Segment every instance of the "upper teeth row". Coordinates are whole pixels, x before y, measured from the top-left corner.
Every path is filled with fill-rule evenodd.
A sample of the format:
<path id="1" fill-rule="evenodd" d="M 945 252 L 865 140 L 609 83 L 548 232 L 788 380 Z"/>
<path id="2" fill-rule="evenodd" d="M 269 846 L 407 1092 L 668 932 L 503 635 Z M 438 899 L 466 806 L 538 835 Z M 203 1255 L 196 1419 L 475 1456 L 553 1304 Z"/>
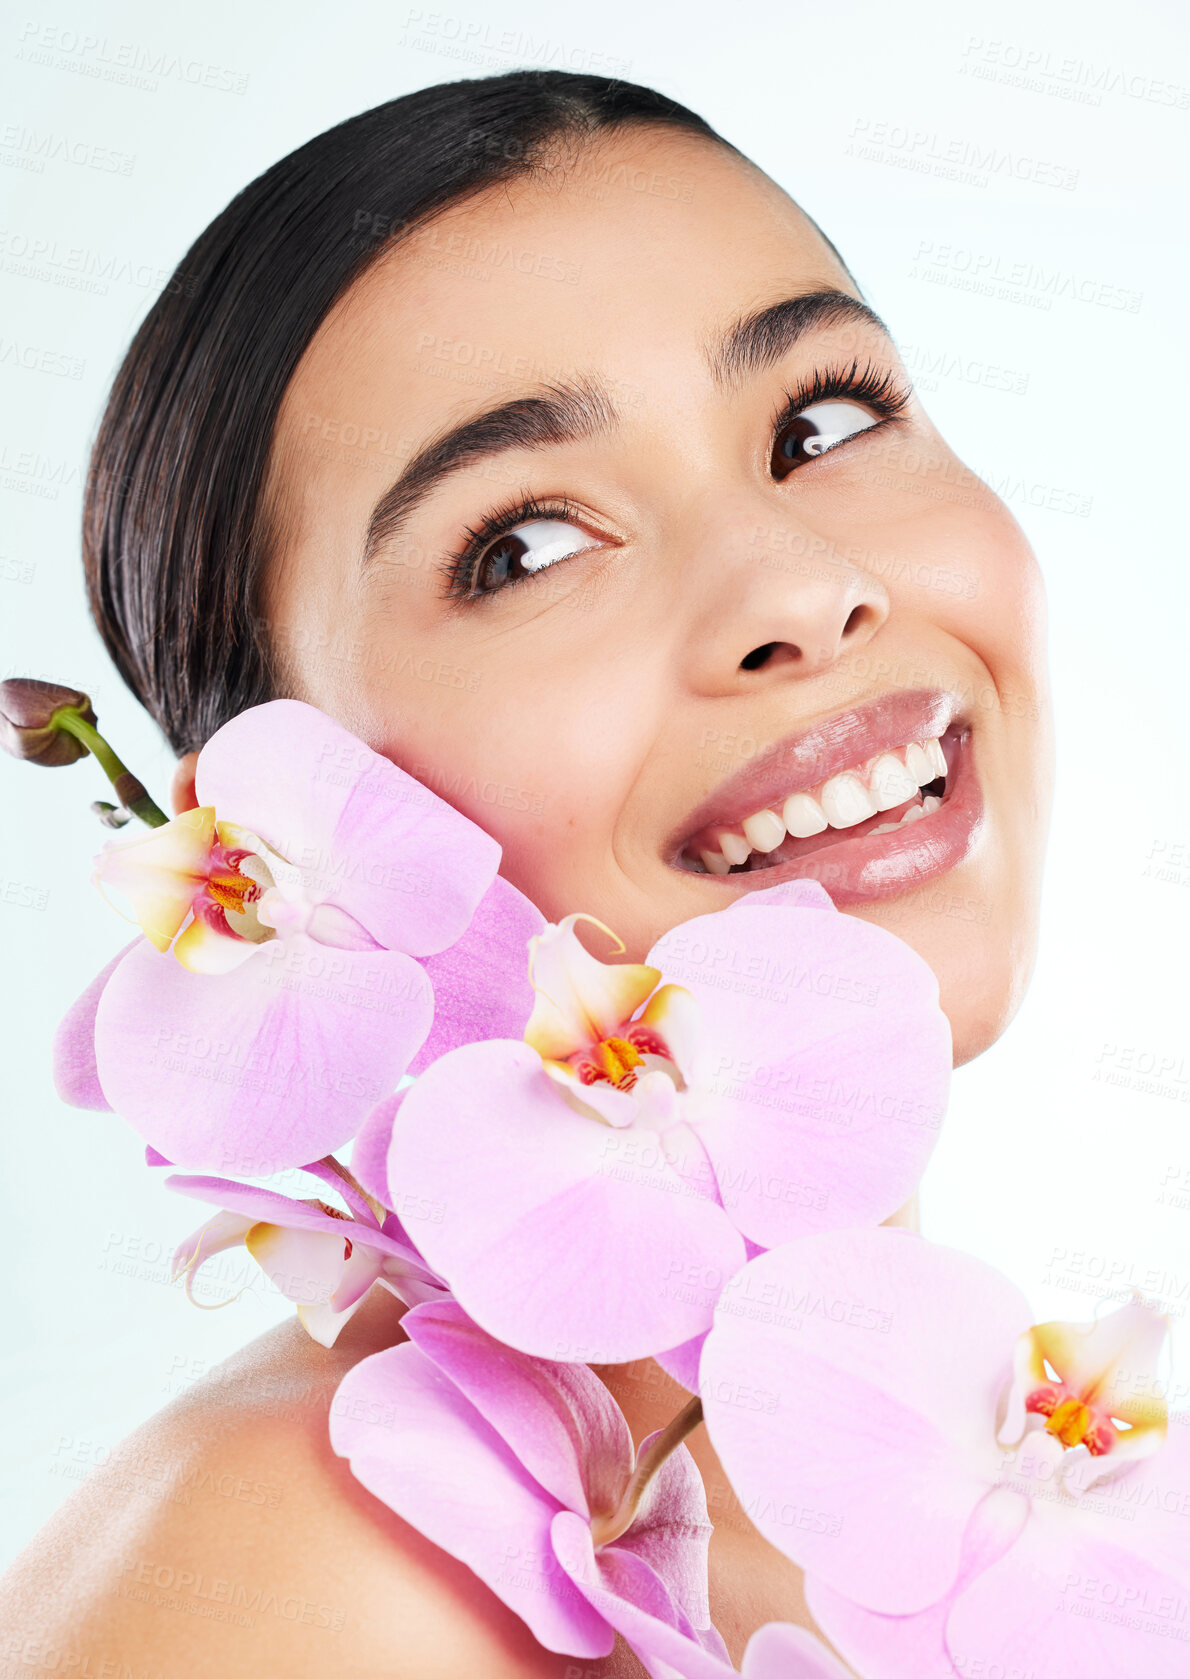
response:
<path id="1" fill-rule="evenodd" d="M 721 874 L 745 862 L 753 851 L 764 854 L 775 850 L 789 836 L 805 838 L 831 828 L 847 828 L 914 796 L 919 788 L 947 774 L 947 764 L 939 739 L 932 738 L 881 754 L 856 767 L 833 776 L 813 790 L 794 793 L 778 808 L 765 807 L 745 818 L 739 826 L 709 831 L 707 837 L 712 843 L 697 852 L 708 872 Z"/>

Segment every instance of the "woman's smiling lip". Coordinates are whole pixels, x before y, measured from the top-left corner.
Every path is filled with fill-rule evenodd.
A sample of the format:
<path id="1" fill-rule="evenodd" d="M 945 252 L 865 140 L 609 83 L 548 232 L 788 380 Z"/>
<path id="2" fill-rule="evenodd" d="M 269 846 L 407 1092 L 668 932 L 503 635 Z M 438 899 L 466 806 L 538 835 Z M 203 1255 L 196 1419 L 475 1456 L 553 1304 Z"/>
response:
<path id="1" fill-rule="evenodd" d="M 983 820 L 983 799 L 971 753 L 971 732 L 959 716 L 959 696 L 946 690 L 897 691 L 839 714 L 810 729 L 776 743 L 749 766 L 723 784 L 686 819 L 667 852 L 671 866 L 681 869 L 680 855 L 689 838 L 711 824 L 730 828 L 761 808 L 780 806 L 785 798 L 910 741 L 947 736 L 944 746 L 949 764 L 944 802 L 924 819 L 891 832 L 847 838 L 843 828 L 838 838 L 790 861 L 724 875 L 702 875 L 740 892 L 761 889 L 795 879 L 817 879 L 837 903 L 848 904 L 895 896 L 958 865 L 970 853 Z"/>

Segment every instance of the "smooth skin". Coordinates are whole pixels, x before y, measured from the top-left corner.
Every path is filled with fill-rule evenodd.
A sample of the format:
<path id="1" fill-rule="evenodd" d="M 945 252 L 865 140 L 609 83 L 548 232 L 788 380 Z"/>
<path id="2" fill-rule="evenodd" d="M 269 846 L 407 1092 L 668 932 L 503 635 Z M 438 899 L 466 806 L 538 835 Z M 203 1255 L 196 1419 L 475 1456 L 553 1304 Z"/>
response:
<path id="1" fill-rule="evenodd" d="M 764 745 L 898 688 L 947 687 L 967 697 L 986 818 L 973 852 L 940 882 L 844 910 L 892 928 L 934 967 L 960 1065 L 994 1041 L 1015 1012 L 1031 971 L 1051 778 L 1042 591 L 1036 561 L 1009 511 L 954 458 L 918 404 L 777 480 L 771 471 L 773 417 L 788 390 L 842 361 L 903 373 L 889 338 L 865 322 L 810 333 L 771 366 L 725 382 L 716 378 L 703 346 L 746 313 L 794 295 L 857 288 L 825 240 L 783 192 L 751 165 L 699 138 L 628 128 L 450 210 L 378 261 L 325 320 L 291 380 L 275 435 L 269 493 L 279 544 L 261 605 L 274 632 L 287 692 L 330 713 L 494 834 L 504 849 L 503 871 L 552 919 L 581 908 L 615 929 L 636 961 L 662 931 L 746 889 L 675 870 L 665 844 L 685 816 Z M 193 1471 L 189 1502 L 147 1497 L 112 1465 L 90 1477 L 9 1574 L 0 1604 L 16 1662 L 56 1648 L 173 1679 L 324 1676 L 639 1675 L 643 1670 L 622 1647 L 604 1664 L 549 1656 L 473 1576 L 364 1493 L 326 1443 L 326 1413 L 345 1368 L 400 1336 L 398 1306 L 375 1296 L 327 1353 L 293 1323 L 258 1340 L 133 1437 L 124 1450 L 154 1483 Z M 504 452 L 445 480 L 365 566 L 360 562 L 372 507 L 418 449 L 495 401 L 597 378 L 622 417 L 601 435 Z M 712 1610 L 737 1663 L 750 1632 L 772 1618 L 808 1623 L 798 1571 L 763 1541 L 737 1507 L 702 1429 L 690 1439 L 717 1523 L 711 1550 Z M 570 503 L 574 555 L 478 600 L 447 596 L 447 559 L 493 507 L 524 492 Z M 687 1398 L 651 1361 L 602 1372 L 639 1439 L 673 1415 Z M 257 1612 L 251 1627 L 216 1618 L 215 1580 L 271 1589 L 291 1608 Z M 280 1489 L 276 1503 L 255 1505 L 219 1490 L 231 1475 Z M 174 808 L 193 805 L 193 760 L 180 763 Z M 285 1373 L 306 1396 L 293 1406 L 274 1398 Z M 203 1586 L 159 1588 L 187 1573 Z"/>

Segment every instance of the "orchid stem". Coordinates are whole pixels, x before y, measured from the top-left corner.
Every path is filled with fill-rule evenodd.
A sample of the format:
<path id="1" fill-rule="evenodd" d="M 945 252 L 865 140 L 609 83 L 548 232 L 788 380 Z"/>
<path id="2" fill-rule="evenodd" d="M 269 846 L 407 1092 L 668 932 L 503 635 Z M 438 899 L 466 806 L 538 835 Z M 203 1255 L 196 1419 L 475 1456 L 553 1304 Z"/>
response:
<path id="1" fill-rule="evenodd" d="M 626 1485 L 616 1509 L 608 1515 L 596 1517 L 592 1522 L 592 1539 L 596 1548 L 613 1542 L 624 1534 L 634 1521 L 646 1489 L 663 1464 L 703 1420 L 702 1398 L 694 1397 L 661 1431 L 641 1455 Z"/>
<path id="2" fill-rule="evenodd" d="M 78 740 L 95 758 L 111 782 L 121 805 L 130 811 L 149 827 L 165 826 L 169 819 L 153 800 L 138 779 L 129 771 L 104 738 L 82 715 L 74 706 L 62 706 L 53 713 L 54 726 Z"/>

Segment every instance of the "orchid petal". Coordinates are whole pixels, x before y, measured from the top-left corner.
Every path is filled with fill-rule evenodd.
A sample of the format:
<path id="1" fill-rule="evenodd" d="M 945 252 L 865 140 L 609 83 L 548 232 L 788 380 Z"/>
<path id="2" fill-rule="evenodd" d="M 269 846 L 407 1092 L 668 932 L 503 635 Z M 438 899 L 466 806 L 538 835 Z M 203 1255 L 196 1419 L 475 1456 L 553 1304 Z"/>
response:
<path id="1" fill-rule="evenodd" d="M 954 1598 L 946 1629 L 947 1649 L 958 1673 L 972 1672 L 980 1660 L 988 1671 L 1044 1673 L 1050 1679 L 1185 1679 L 1186 1643 L 1172 1633 L 1184 1629 L 1190 1590 L 1185 1516 L 1164 1512 L 1164 1532 L 1170 1547 L 1164 1559 L 1137 1553 L 1129 1526 L 1120 1522 L 1121 1511 L 1095 1517 L 1043 1499 L 1034 1501 L 1029 1518 L 1016 1542 Z M 1164 1492 L 1170 1486 L 1169 1469 L 1156 1483 Z M 1171 1481 L 1177 1489 L 1187 1485 L 1184 1475 Z"/>
<path id="2" fill-rule="evenodd" d="M 772 1622 L 760 1627 L 748 1640 L 741 1669 L 742 1679 L 852 1679 L 849 1671 L 825 1646 L 822 1641 L 805 1629 L 788 1623 Z M 915 1679 L 928 1679 L 922 1672 Z M 943 1679 L 953 1679 L 948 1671 Z"/>
<path id="3" fill-rule="evenodd" d="M 659 984 L 661 971 L 647 965 L 604 963 L 588 953 L 573 929 L 580 920 L 599 926 L 593 917 L 573 913 L 532 939 L 530 977 L 537 998 L 523 1038 L 545 1059 L 561 1060 L 618 1032 Z"/>
<path id="4" fill-rule="evenodd" d="M 665 1582 L 666 1588 L 679 1610 L 696 1629 L 709 1627 L 711 1620 L 708 1593 L 708 1549 L 713 1527 L 708 1515 L 703 1478 L 688 1449 L 683 1444 L 661 1463 L 647 1487 L 630 1528 L 613 1543 L 616 1551 L 628 1550 L 645 1561 Z M 643 1438 L 636 1454 L 638 1463 L 661 1431 Z"/>
<path id="5" fill-rule="evenodd" d="M 354 1230 L 349 1229 L 345 1234 L 345 1239 L 351 1246 L 351 1251 L 343 1259 L 339 1279 L 328 1304 L 335 1313 L 347 1312 L 361 1302 L 374 1283 L 379 1280 L 385 1263 L 376 1249 L 370 1245 L 354 1240 Z"/>
<path id="6" fill-rule="evenodd" d="M 890 1679 L 954 1679 L 955 1671 L 946 1647 L 946 1627 L 954 1601 L 967 1585 L 1006 1552 L 1017 1540 L 1029 1516 L 1028 1500 L 1003 1488 L 989 1492 L 973 1513 L 962 1540 L 960 1561 L 955 1580 L 946 1595 L 924 1610 L 912 1615 L 883 1614 L 864 1608 L 811 1572 L 805 1579 L 806 1603 L 817 1625 L 858 1673 Z M 989 1679 L 997 1670 L 994 1664 L 983 1665 Z"/>
<path id="7" fill-rule="evenodd" d="M 175 1192 L 214 1204 L 245 1217 L 252 1223 L 265 1223 L 318 1236 L 349 1237 L 354 1247 L 362 1246 L 428 1276 L 432 1276 L 417 1250 L 391 1234 L 341 1214 L 332 1213 L 308 1202 L 295 1200 L 260 1185 L 239 1183 L 223 1178 L 179 1174 L 166 1179 L 166 1186 Z"/>
<path id="8" fill-rule="evenodd" d="M 174 1254 L 171 1267 L 171 1276 L 174 1281 L 186 1275 L 188 1294 L 195 1277 L 207 1261 L 218 1254 L 241 1244 L 254 1222 L 251 1218 L 222 1209 L 180 1243 Z"/>
<path id="9" fill-rule="evenodd" d="M 912 1615 L 881 1614 L 862 1607 L 847 1596 L 826 1586 L 817 1576 L 808 1575 L 805 1584 L 806 1602 L 817 1625 L 852 1666 L 848 1671 L 873 1679 L 956 1679 L 956 1670 L 946 1649 L 945 1632 L 951 1601 L 948 1596 L 929 1608 Z M 773 1679 L 785 1679 L 785 1670 L 776 1668 Z M 746 1665 L 742 1670 L 747 1679 L 754 1677 Z"/>
<path id="10" fill-rule="evenodd" d="M 363 1304 L 367 1294 L 367 1289 L 342 1311 L 335 1309 L 332 1303 L 316 1303 L 297 1305 L 296 1314 L 310 1338 L 320 1345 L 328 1349 L 334 1346 L 342 1330 Z"/>
<path id="11" fill-rule="evenodd" d="M 724 1657 L 707 1649 L 690 1637 L 663 1582 L 645 1560 L 613 1544 L 595 1553 L 589 1527 L 576 1515 L 566 1510 L 555 1516 L 551 1529 L 552 1547 L 566 1576 L 608 1624 L 617 1630 L 656 1679 L 673 1674 L 683 1679 L 729 1679 L 732 1669 Z"/>
<path id="12" fill-rule="evenodd" d="M 352 1136 L 376 1101 L 394 1086 L 429 1027 L 432 1011 L 429 985 L 417 963 L 396 951 L 335 953 L 301 936 L 257 946 L 250 960 L 231 973 L 196 977 L 143 942 L 126 953 L 103 990 L 96 1016 L 96 1059 L 100 1082 L 112 1106 L 168 1158 L 185 1168 L 229 1170 L 244 1176 L 266 1176 L 330 1152 Z"/>
<path id="13" fill-rule="evenodd" d="M 624 1362 L 684 1340 L 707 1326 L 721 1283 L 743 1263 L 743 1244 L 718 1205 L 682 1191 L 681 1180 L 663 1156 L 643 1168 L 634 1150 L 651 1139 L 611 1129 L 570 1110 L 544 1072 L 537 1052 L 522 1042 L 495 1041 L 457 1049 L 425 1072 L 408 1092 L 397 1114 L 389 1162 L 389 1182 L 444 1206 L 442 1222 L 418 1228 L 418 1244 L 472 1317 L 500 1341 L 540 1357 L 587 1362 Z"/>
<path id="14" fill-rule="evenodd" d="M 414 1075 L 450 1050 L 468 1042 L 521 1037 L 533 1011 L 534 995 L 527 973 L 530 939 L 541 932 L 546 922 L 536 907 L 507 880 L 497 875 L 481 900 L 470 924 L 454 945 L 439 954 L 428 956 L 422 963 L 435 991 L 435 1020 L 428 1037 L 409 1067 Z"/>
<path id="15" fill-rule="evenodd" d="M 95 1057 L 95 1020 L 100 998 L 110 978 L 129 951 L 140 942 L 139 938 L 126 946 L 108 963 L 72 1004 L 56 1029 L 52 1047 L 53 1078 L 56 1091 L 62 1100 L 75 1107 L 97 1111 L 112 1111 L 100 1084 Z"/>
<path id="16" fill-rule="evenodd" d="M 654 1029 L 660 1034 L 686 1084 L 691 1084 L 696 1075 L 700 1048 L 705 1036 L 706 1024 L 701 1006 L 691 993 L 682 986 L 663 983 L 651 996 L 636 1024 Z"/>
<path id="17" fill-rule="evenodd" d="M 549 1527 L 560 1506 L 533 1478 L 475 1406 L 415 1344 L 409 1342 L 365 1358 L 347 1372 L 331 1405 L 330 1428 L 333 1450 L 349 1459 L 354 1476 L 372 1493 L 441 1548 L 464 1563 L 522 1619 L 546 1650 L 588 1658 L 609 1654 L 614 1640 L 603 1615 L 590 1606 L 556 1565 Z"/>
<path id="18" fill-rule="evenodd" d="M 198 911 L 173 943 L 172 956 L 188 972 L 203 975 L 220 975 L 232 972 L 251 958 L 257 948 L 257 944 L 230 931 L 220 910 L 210 914 Z"/>
<path id="19" fill-rule="evenodd" d="M 544 1061 L 541 1067 L 573 1110 L 587 1115 L 613 1128 L 629 1127 L 636 1119 L 637 1105 L 634 1094 L 618 1089 L 608 1081 L 597 1080 L 589 1084 L 583 1082 L 569 1065 L 554 1061 Z"/>
<path id="20" fill-rule="evenodd" d="M 339 904 L 383 947 L 419 957 L 443 950 L 460 937 L 496 873 L 500 852 L 497 842 L 443 800 L 315 708 L 295 700 L 276 700 L 241 713 L 218 730 L 199 755 L 195 781 L 199 798 L 260 835 L 290 863 L 300 869 L 309 894 L 318 901 Z"/>
<path id="21" fill-rule="evenodd" d="M 370 1113 L 354 1139 L 350 1160 L 352 1174 L 367 1194 L 388 1208 L 390 1191 L 387 1180 L 387 1163 L 394 1120 L 398 1109 L 409 1087 L 384 1098 Z"/>
<path id="22" fill-rule="evenodd" d="M 632 1441 L 625 1420 L 606 1386 L 587 1366 L 535 1359 L 500 1344 L 482 1331 L 452 1299 L 410 1311 L 401 1325 L 413 1341 L 479 1410 L 537 1482 L 561 1504 L 588 1517 L 613 1511 L 633 1466 Z"/>
<path id="23" fill-rule="evenodd" d="M 826 889 L 818 881 L 810 879 L 795 879 L 770 887 L 751 891 L 733 900 L 728 907 L 728 913 L 741 906 L 749 908 L 769 905 L 778 907 L 818 909 L 837 914 L 837 908 Z"/>
<path id="24" fill-rule="evenodd" d="M 164 952 L 188 915 L 194 899 L 205 882 L 215 833 L 215 812 L 213 806 L 201 806 L 184 813 L 146 835 L 113 841 L 96 858 L 95 879 L 103 886 L 113 888 L 127 900 L 142 931 L 158 951 Z"/>
<path id="25" fill-rule="evenodd" d="M 766 1248 L 807 1233 L 883 1221 L 910 1197 L 937 1140 L 951 1070 L 950 1026 L 938 1005 L 938 981 L 923 960 L 892 933 L 851 916 L 810 908 L 750 907 L 741 900 L 728 910 L 686 922 L 661 938 L 648 958 L 695 995 L 707 1023 L 698 1081 L 710 1098 L 696 1125 L 716 1171 L 725 1210 L 744 1235 Z"/>
<path id="26" fill-rule="evenodd" d="M 698 1393 L 698 1378 L 701 1355 L 706 1339 L 706 1331 L 672 1348 L 658 1352 L 653 1355 L 660 1367 L 675 1380 L 692 1393 Z"/>
<path id="27" fill-rule="evenodd" d="M 877 1228 L 807 1237 L 753 1259 L 725 1288 L 701 1358 L 700 1386 L 709 1434 L 744 1509 L 766 1538 L 804 1569 L 871 1610 L 905 1615 L 940 1599 L 955 1578 L 966 1523 L 998 1471 L 993 1423 L 1013 1344 L 1029 1317 L 1026 1301 L 1008 1281 L 979 1261 L 899 1229 Z"/>
<path id="28" fill-rule="evenodd" d="M 258 1222 L 245 1236 L 245 1246 L 269 1279 L 287 1299 L 298 1305 L 331 1304 L 341 1280 L 349 1244 L 349 1236 L 290 1229 Z M 369 1258 L 374 1277 L 379 1268 L 373 1253 Z"/>

